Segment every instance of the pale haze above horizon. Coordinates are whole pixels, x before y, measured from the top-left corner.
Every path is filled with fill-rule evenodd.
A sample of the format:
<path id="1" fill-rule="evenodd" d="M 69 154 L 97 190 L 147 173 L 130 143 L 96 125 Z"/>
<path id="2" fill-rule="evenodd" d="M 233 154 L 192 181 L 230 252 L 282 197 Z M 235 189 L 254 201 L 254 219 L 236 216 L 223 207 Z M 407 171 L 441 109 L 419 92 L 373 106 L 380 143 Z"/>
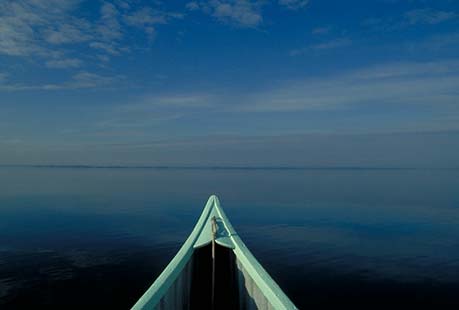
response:
<path id="1" fill-rule="evenodd" d="M 32 164 L 139 165 L 316 166 L 338 166 L 459 168 L 459 2 L 452 0 L 380 0 L 368 1 L 294 0 L 261 1 L 238 0 L 168 1 L 0 0 L 0 165 Z"/>

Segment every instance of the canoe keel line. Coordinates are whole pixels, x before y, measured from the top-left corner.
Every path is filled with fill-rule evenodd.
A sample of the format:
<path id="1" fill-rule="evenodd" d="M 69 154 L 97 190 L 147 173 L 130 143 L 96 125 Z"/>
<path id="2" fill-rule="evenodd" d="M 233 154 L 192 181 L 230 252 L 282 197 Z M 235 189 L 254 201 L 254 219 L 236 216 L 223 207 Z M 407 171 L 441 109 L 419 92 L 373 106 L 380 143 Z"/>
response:
<path id="1" fill-rule="evenodd" d="M 254 257 L 236 233 L 221 207 L 217 197 L 213 194 L 209 199 L 194 229 L 176 255 L 150 287 L 131 309 L 133 310 L 210 309 L 297 309 L 285 294 Z"/>

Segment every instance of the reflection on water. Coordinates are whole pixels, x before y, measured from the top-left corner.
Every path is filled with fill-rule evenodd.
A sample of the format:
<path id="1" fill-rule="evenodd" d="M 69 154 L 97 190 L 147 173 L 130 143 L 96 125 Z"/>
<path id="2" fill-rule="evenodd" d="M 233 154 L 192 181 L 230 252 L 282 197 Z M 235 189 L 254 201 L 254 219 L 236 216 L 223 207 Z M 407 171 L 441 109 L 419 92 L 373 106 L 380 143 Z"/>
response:
<path id="1" fill-rule="evenodd" d="M 128 309 L 151 283 L 176 252 L 191 230 L 209 195 L 216 192 L 234 226 L 253 253 L 297 305 L 303 309 L 312 306 L 352 306 L 356 308 L 383 308 L 389 306 L 458 307 L 459 301 L 459 171 L 435 170 L 241 170 L 15 168 L 14 168 L 0 168 L 0 309 L 23 309 L 32 305 L 45 306 L 49 309 L 101 307 L 115 309 Z"/>

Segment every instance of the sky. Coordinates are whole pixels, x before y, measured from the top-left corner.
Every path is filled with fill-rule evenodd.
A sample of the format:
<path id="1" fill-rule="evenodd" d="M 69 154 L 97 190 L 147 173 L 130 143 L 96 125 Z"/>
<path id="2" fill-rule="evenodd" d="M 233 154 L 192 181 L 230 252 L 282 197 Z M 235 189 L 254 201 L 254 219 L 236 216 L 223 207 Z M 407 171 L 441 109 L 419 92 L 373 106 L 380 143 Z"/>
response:
<path id="1" fill-rule="evenodd" d="M 0 164 L 196 165 L 339 166 L 416 167 L 459 167 L 459 2 L 454 0 L 383 0 L 361 1 L 303 0 L 216 0 L 196 1 L 0 0 Z"/>

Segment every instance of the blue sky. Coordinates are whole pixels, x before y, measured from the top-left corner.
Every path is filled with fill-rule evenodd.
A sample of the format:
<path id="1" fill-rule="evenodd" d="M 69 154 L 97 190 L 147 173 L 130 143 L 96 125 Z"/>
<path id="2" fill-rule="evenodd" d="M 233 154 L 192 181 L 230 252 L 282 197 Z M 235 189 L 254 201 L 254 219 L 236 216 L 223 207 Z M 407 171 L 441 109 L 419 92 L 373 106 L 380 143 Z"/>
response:
<path id="1" fill-rule="evenodd" d="M 459 2 L 451 0 L 389 0 L 355 1 L 299 0 L 253 1 L 244 0 L 166 1 L 0 0 L 0 162 L 6 164 L 28 163 L 93 164 L 169 164 L 306 165 L 459 166 Z"/>

